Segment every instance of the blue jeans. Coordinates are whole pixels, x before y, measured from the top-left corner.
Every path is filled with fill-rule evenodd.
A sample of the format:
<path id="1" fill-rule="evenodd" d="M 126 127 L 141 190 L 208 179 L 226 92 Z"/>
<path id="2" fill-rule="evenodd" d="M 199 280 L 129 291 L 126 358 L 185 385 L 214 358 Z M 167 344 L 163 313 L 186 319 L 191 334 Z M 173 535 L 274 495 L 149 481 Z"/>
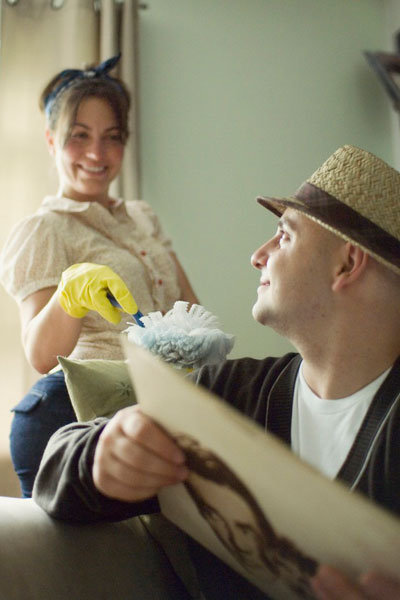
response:
<path id="1" fill-rule="evenodd" d="M 66 386 L 63 371 L 61 370 L 51 374 L 47 375 L 36 382 L 20 402 L 12 409 L 14 416 L 12 423 L 10 437 L 10 448 L 12 461 L 20 482 L 22 497 L 27 498 L 31 497 L 34 480 L 36 476 L 42 456 L 48 441 L 52 434 L 61 427 L 76 420 L 76 416 L 71 403 Z"/>

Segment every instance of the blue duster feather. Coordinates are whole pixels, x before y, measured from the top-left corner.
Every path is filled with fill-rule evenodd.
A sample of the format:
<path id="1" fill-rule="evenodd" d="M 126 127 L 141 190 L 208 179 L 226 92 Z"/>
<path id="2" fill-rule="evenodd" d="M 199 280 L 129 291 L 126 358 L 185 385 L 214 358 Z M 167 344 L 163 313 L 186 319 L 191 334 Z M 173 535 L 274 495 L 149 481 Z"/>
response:
<path id="1" fill-rule="evenodd" d="M 190 369 L 198 368 L 206 364 L 215 364 L 223 361 L 232 349 L 234 344 L 234 336 L 223 332 L 219 327 L 219 323 L 217 318 L 200 305 L 193 304 L 188 311 L 189 302 L 177 301 L 172 309 L 163 316 L 158 310 L 140 318 L 143 326 L 132 324 L 126 331 L 129 341 L 147 349 L 169 363 L 179 368 Z"/>

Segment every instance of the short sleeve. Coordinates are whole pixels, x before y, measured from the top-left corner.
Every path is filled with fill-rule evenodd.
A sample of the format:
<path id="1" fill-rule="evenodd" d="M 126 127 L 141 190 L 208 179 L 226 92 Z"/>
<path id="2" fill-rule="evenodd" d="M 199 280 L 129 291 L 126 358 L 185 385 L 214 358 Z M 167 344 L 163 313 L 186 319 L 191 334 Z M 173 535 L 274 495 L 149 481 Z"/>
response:
<path id="1" fill-rule="evenodd" d="M 58 215 L 51 213 L 43 215 L 34 215 L 25 219 L 16 225 L 11 232 L 0 255 L 0 280 L 8 293 L 18 301 L 22 300 L 31 294 L 41 289 L 58 285 L 62 271 L 69 266 L 67 254 L 62 234 L 63 228 L 58 226 Z"/>
<path id="2" fill-rule="evenodd" d="M 171 238 L 166 235 L 157 216 L 150 205 L 144 201 L 129 201 L 125 203 L 128 215 L 135 220 L 138 224 L 147 229 L 148 233 L 162 244 L 168 252 L 172 252 L 173 250 Z"/>

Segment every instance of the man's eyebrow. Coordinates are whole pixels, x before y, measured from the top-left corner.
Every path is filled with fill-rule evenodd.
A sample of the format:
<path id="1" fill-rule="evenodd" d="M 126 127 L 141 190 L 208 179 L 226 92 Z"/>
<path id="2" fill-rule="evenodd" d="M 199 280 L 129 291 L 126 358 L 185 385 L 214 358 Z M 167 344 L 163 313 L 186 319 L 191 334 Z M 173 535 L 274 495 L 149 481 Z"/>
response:
<path id="1" fill-rule="evenodd" d="M 297 230 L 296 229 L 296 225 L 294 221 L 289 217 L 282 215 L 278 222 L 278 226 L 280 227 L 284 227 L 293 231 Z"/>

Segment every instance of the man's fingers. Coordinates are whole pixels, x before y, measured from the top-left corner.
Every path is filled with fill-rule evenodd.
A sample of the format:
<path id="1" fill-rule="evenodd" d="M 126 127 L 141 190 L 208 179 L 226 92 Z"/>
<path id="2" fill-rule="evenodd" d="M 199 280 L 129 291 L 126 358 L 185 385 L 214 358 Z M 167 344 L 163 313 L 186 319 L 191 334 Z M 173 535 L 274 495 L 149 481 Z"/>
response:
<path id="1" fill-rule="evenodd" d="M 165 486 L 164 479 L 169 483 L 179 481 L 187 475 L 187 470 L 183 464 L 178 464 L 164 458 L 135 442 L 123 437 L 119 437 L 115 442 L 112 450 L 109 454 L 110 458 L 114 460 L 113 468 L 116 470 L 115 475 L 121 479 L 128 478 L 130 473 L 137 479 L 141 478 L 142 485 L 154 487 L 158 481 Z"/>
<path id="2" fill-rule="evenodd" d="M 136 406 L 120 412 L 119 424 L 125 436 L 153 454 L 160 457 L 165 461 L 171 462 L 176 465 L 182 465 L 185 461 L 185 455 L 170 436 L 159 426 L 146 416 L 141 413 L 139 407 Z"/>
<path id="3" fill-rule="evenodd" d="M 353 583 L 344 575 L 332 567 L 324 565 L 322 565 L 318 570 L 317 574 L 311 579 L 311 585 L 316 597 L 320 600 L 366 600 L 368 597 L 363 593 L 358 585 Z"/>
<path id="4" fill-rule="evenodd" d="M 367 597 L 382 600 L 400 600 L 400 580 L 395 581 L 387 576 L 380 574 L 371 571 L 362 576 L 360 580 L 362 587 L 367 594 Z"/>
<path id="5" fill-rule="evenodd" d="M 319 600 L 400 600 L 400 581 L 396 580 L 390 577 L 377 573 L 371 571 L 361 576 L 359 582 L 353 582 L 342 573 L 333 567 L 323 565 L 318 570 L 316 576 L 311 579 L 311 584 L 314 592 Z"/>
<path id="6" fill-rule="evenodd" d="M 156 495 L 157 490 L 150 489 L 146 488 L 141 490 L 137 488 L 133 488 L 124 482 L 114 479 L 111 475 L 106 479 L 104 478 L 98 481 L 95 481 L 97 487 L 99 491 L 110 498 L 126 502 L 138 502 L 143 501 Z"/>
<path id="7" fill-rule="evenodd" d="M 174 476 L 170 477 L 166 476 L 140 472 L 120 461 L 116 457 L 110 456 L 103 461 L 100 469 L 98 462 L 94 464 L 93 471 L 93 478 L 97 488 L 107 496 L 126 501 L 138 501 L 146 499 L 158 493 L 159 489 L 165 486 L 178 483 L 180 481 Z"/>
<path id="8" fill-rule="evenodd" d="M 138 406 L 122 409 L 106 426 L 100 436 L 95 452 L 93 468 L 93 477 L 96 487 L 104 494 L 114 498 L 132 501 L 138 501 L 149 497 L 155 494 L 164 486 L 178 483 L 186 479 L 188 472 L 184 464 L 185 458 L 183 453 L 169 436 L 150 419 L 141 413 Z"/>

